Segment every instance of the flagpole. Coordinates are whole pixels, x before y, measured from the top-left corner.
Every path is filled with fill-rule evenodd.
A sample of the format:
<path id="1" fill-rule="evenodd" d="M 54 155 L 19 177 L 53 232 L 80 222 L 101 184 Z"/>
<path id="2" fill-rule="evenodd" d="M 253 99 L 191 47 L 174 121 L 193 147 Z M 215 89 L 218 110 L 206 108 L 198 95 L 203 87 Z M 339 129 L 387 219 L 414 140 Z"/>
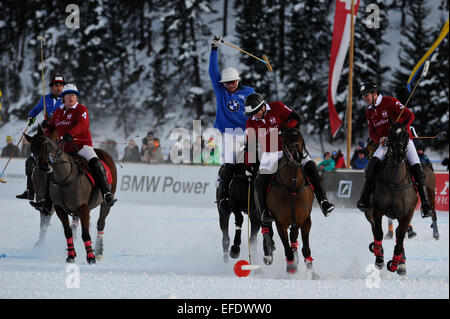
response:
<path id="1" fill-rule="evenodd" d="M 351 0 L 351 30 L 350 37 L 349 60 L 349 64 L 348 87 L 348 94 L 347 117 L 347 160 L 346 167 L 349 168 L 350 166 L 351 151 L 352 137 L 352 100 L 353 78 L 353 58 L 354 36 L 354 14 L 355 16 L 354 7 L 354 0 Z"/>

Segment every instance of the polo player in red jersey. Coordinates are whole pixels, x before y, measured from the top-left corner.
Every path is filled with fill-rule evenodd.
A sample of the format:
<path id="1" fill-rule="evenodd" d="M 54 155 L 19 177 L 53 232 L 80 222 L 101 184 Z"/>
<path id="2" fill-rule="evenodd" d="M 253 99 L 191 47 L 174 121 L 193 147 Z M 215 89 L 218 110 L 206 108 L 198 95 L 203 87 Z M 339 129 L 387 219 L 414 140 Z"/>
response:
<path id="1" fill-rule="evenodd" d="M 92 143 L 91 134 L 89 128 L 89 114 L 87 108 L 82 104 L 78 103 L 78 98 L 80 94 L 74 84 L 66 84 L 61 94 L 63 101 L 61 107 L 54 112 L 50 122 L 46 125 L 46 135 L 49 136 L 55 131 L 62 137 L 63 145 L 63 150 L 68 153 L 76 153 L 86 159 L 93 174 L 96 182 L 102 193 L 106 205 L 112 207 L 117 200 L 111 192 L 107 181 L 105 168 L 95 152 Z M 44 201 L 37 203 L 30 203 L 36 208 L 49 214 L 53 203 L 49 196 L 49 178 L 47 178 L 46 196 Z"/>
<path id="2" fill-rule="evenodd" d="M 369 127 L 369 137 L 375 142 L 380 144 L 374 153 L 366 168 L 364 185 L 360 198 L 357 203 L 357 207 L 362 211 L 367 212 L 369 205 L 369 201 L 375 176 L 387 152 L 386 140 L 390 129 L 390 121 L 397 121 L 405 124 L 410 137 L 407 147 L 406 156 L 407 162 L 409 163 L 411 172 L 417 185 L 418 192 L 422 203 L 421 212 L 423 217 L 430 217 L 433 211 L 426 190 L 425 177 L 423 169 L 413 141 L 410 126 L 415 117 L 411 110 L 407 108 L 399 101 L 395 98 L 381 95 L 381 89 L 374 83 L 366 83 L 361 86 L 360 91 L 360 95 L 367 105 L 366 115 Z"/>
<path id="3" fill-rule="evenodd" d="M 255 93 L 248 96 L 245 101 L 245 113 L 249 118 L 246 124 L 247 144 L 257 143 L 253 139 L 257 138 L 263 152 L 261 157 L 259 169 L 254 185 L 257 208 L 260 214 L 263 227 L 270 227 L 272 219 L 268 211 L 266 202 L 267 196 L 266 192 L 272 176 L 276 173 L 278 160 L 283 156 L 281 136 L 277 134 L 284 128 L 282 127 L 297 128 L 301 125 L 301 120 L 298 114 L 281 102 L 274 102 L 266 103 L 262 95 Z M 335 207 L 327 199 L 325 190 L 321 182 L 317 166 L 304 148 L 303 160 L 302 163 L 303 170 L 313 186 L 315 194 L 324 215 L 328 216 Z M 246 163 L 249 164 L 249 153 L 247 152 Z M 274 139 L 279 143 L 272 145 Z"/>

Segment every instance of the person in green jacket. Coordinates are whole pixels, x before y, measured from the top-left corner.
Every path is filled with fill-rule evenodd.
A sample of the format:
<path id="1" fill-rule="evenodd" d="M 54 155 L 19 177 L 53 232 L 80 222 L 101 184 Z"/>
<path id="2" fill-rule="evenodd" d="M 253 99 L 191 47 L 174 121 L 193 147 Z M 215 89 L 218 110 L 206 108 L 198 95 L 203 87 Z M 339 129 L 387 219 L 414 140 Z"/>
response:
<path id="1" fill-rule="evenodd" d="M 330 171 L 334 170 L 335 166 L 335 162 L 334 161 L 331 157 L 331 155 L 329 152 L 325 152 L 327 153 L 324 153 L 324 160 L 320 162 L 318 166 L 320 170 L 325 171 Z"/>
<path id="2" fill-rule="evenodd" d="M 205 164 L 209 165 L 214 164 L 218 165 L 220 164 L 221 156 L 220 150 L 215 142 L 212 138 L 210 138 L 207 143 L 202 152 L 202 163 Z"/>

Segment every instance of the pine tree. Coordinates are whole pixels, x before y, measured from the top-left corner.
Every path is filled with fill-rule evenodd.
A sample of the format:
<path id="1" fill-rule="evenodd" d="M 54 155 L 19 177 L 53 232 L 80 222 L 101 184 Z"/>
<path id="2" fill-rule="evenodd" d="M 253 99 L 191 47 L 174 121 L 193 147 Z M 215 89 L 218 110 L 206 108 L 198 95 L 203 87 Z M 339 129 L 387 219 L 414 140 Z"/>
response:
<path id="1" fill-rule="evenodd" d="M 386 7 L 383 0 L 368 0 L 360 2 L 359 12 L 355 24 L 354 47 L 353 89 L 352 106 L 352 139 L 359 135 L 367 135 L 367 121 L 365 113 L 367 106 L 361 99 L 359 92 L 361 84 L 369 82 L 374 82 L 384 89 L 388 83 L 384 74 L 390 70 L 388 66 L 382 65 L 381 58 L 386 46 L 390 44 L 385 41 L 385 34 L 389 27 L 389 22 L 387 18 L 387 14 Z M 367 24 L 366 19 L 368 15 L 365 13 L 364 8 L 370 4 L 375 4 L 379 10 L 379 26 Z M 348 70 L 344 73 L 348 74 Z"/>
<path id="2" fill-rule="evenodd" d="M 261 58 L 263 54 L 267 55 L 272 67 L 276 70 L 277 65 L 276 60 L 271 57 L 276 57 L 276 52 L 271 51 L 267 51 L 269 44 L 275 42 L 277 28 L 271 26 L 271 20 L 273 23 L 273 16 L 268 14 L 272 9 L 265 1 L 255 6 L 255 2 L 250 0 L 244 1 L 236 1 L 234 4 L 236 19 L 235 35 L 239 42 L 237 45 L 244 50 L 251 53 L 256 56 Z M 240 71 L 242 82 L 249 86 L 254 87 L 256 91 L 260 93 L 268 100 L 273 100 L 275 95 L 274 81 L 276 81 L 274 73 L 269 73 L 266 64 L 259 62 L 249 55 L 241 54 L 240 59 L 245 68 Z"/>
<path id="3" fill-rule="evenodd" d="M 406 38 L 401 43 L 401 50 L 399 54 L 400 67 L 395 70 L 394 75 L 393 88 L 395 93 L 395 97 L 401 102 L 405 104 L 410 95 L 406 87 L 409 76 L 416 64 L 428 50 L 434 40 L 431 29 L 425 27 L 424 22 L 430 11 L 426 6 L 424 0 L 415 0 L 410 2 L 410 6 L 408 10 L 408 14 L 411 18 L 406 24 L 401 34 Z M 431 133 L 436 129 L 428 124 L 435 120 L 439 115 L 430 103 L 431 96 L 430 93 L 434 87 L 431 80 L 433 76 L 430 70 L 426 80 L 422 81 L 417 88 L 413 96 L 408 103 L 407 107 L 411 109 L 415 116 L 415 119 L 412 125 L 417 128 L 418 135 L 422 135 Z M 420 76 L 420 71 L 410 87 L 413 88 Z"/>
<path id="4" fill-rule="evenodd" d="M 326 88 L 328 80 L 327 78 L 329 60 L 328 56 L 331 44 L 330 24 L 327 17 L 329 7 L 327 1 L 307 0 L 291 6 L 289 12 L 293 12 L 288 16 L 289 26 L 289 31 L 286 39 L 288 68 L 284 82 L 287 88 L 286 97 L 286 103 L 303 116 L 305 124 L 313 124 L 304 126 L 310 129 L 309 133 L 318 133 L 328 129 L 328 113 L 326 112 L 327 94 Z"/>
<path id="5" fill-rule="evenodd" d="M 434 52 L 431 57 L 429 73 L 427 76 L 427 82 L 431 81 L 429 93 L 428 91 L 429 100 L 424 109 L 420 114 L 427 113 L 429 114 L 429 121 L 422 131 L 422 126 L 417 125 L 417 129 L 419 126 L 423 135 L 428 134 L 432 136 L 442 132 L 448 132 L 449 110 L 449 58 L 448 54 L 449 50 L 449 35 L 447 35 Z M 435 148 L 441 148 L 449 145 L 449 139 L 448 134 L 443 134 L 437 139 L 432 141 L 428 141 L 427 145 L 433 146 Z M 442 18 L 441 18 L 440 22 L 432 33 L 432 38 L 437 39 L 446 21 Z"/>

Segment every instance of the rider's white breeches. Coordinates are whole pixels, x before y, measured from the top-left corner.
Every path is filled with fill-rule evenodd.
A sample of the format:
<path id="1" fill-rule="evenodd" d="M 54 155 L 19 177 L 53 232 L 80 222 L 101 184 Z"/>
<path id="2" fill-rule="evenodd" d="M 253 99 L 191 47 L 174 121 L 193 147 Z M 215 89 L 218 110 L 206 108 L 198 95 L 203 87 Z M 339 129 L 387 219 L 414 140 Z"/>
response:
<path id="1" fill-rule="evenodd" d="M 411 138 L 408 142 L 406 154 L 406 158 L 411 167 L 412 166 L 420 162 L 415 146 Z M 387 152 L 387 147 L 383 146 L 380 144 L 373 156 L 376 157 L 382 161 L 385 157 Z"/>
<path id="2" fill-rule="evenodd" d="M 98 158 L 97 154 L 95 152 L 93 147 L 91 146 L 85 145 L 80 149 L 82 150 L 79 150 L 78 154 L 84 158 L 89 162 L 91 158 Z"/>
<path id="3" fill-rule="evenodd" d="M 280 151 L 276 152 L 264 152 L 262 155 L 260 162 L 259 170 L 261 174 L 275 174 L 278 168 L 278 164 L 279 158 L 280 160 L 283 155 L 283 151 Z M 302 161 L 302 166 L 303 166 L 308 162 L 312 160 L 310 156 L 304 151 L 303 154 L 304 159 Z"/>

